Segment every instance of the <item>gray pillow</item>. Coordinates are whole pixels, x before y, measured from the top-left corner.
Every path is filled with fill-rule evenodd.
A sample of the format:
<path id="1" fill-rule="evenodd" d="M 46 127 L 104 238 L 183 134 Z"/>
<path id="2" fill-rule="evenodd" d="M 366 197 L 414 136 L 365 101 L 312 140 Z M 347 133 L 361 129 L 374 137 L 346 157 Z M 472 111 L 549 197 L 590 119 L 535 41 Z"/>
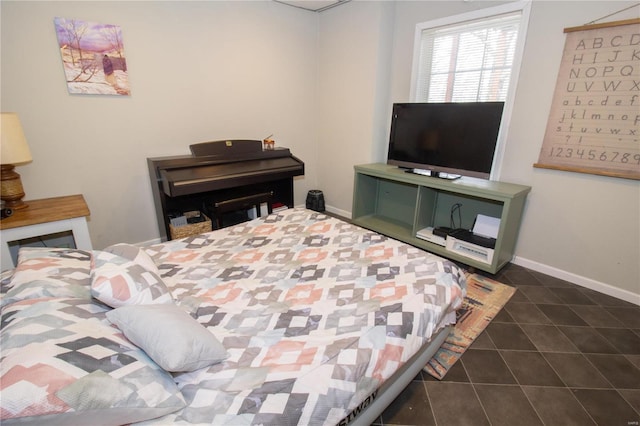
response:
<path id="1" fill-rule="evenodd" d="M 226 350 L 214 335 L 186 312 L 174 304 L 157 304 L 153 305 L 132 305 L 120 307 L 106 313 L 108 320 L 119 328 L 130 341 L 146 352 L 148 356 L 166 371 L 173 372 L 193 371 L 222 361 L 228 357 Z"/>

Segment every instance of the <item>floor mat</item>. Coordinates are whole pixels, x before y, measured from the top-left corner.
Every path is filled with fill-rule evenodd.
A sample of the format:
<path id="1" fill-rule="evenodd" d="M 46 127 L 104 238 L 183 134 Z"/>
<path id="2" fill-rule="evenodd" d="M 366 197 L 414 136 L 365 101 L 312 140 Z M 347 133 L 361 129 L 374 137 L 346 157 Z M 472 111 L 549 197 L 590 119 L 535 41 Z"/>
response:
<path id="1" fill-rule="evenodd" d="M 477 274 L 469 274 L 467 278 L 467 293 L 462 306 L 456 313 L 457 323 L 443 344 L 433 357 L 424 368 L 425 372 L 438 379 L 442 379 L 448 371 L 505 305 L 515 292 L 515 288 Z"/>

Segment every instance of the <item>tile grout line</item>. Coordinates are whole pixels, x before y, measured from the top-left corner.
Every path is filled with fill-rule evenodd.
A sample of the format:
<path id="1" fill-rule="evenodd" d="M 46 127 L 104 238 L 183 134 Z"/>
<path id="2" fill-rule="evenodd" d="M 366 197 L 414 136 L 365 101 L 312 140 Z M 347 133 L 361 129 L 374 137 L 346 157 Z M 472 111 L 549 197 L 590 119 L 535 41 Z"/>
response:
<path id="1" fill-rule="evenodd" d="M 489 424 L 491 424 L 491 420 L 488 415 L 487 411 L 477 391 L 476 386 L 471 376 L 468 372 L 465 365 L 463 363 L 463 368 L 464 368 L 470 383 L 478 401 L 484 412 Z M 497 346 L 490 334 L 487 332 L 487 336 L 493 345 L 496 349 L 495 350 L 498 354 L 514 379 L 519 387 L 518 379 L 517 379 L 504 359 Z M 530 402 L 529 403 L 533 409 L 536 414 L 544 425 L 538 413 Z M 520 391 L 524 393 L 524 392 L 520 386 Z M 483 332 L 487 331 L 485 327 L 485 329 Z"/>
<path id="2" fill-rule="evenodd" d="M 489 425 L 493 425 L 482 400 L 479 396 L 478 392 L 476 388 L 476 385 L 472 380 L 465 368 L 465 372 L 467 373 L 467 377 L 469 378 L 470 384 L 476 398 L 489 424 Z"/>
<path id="3" fill-rule="evenodd" d="M 425 391 L 430 408 L 431 414 L 433 418 L 434 424 L 436 426 L 438 425 L 438 420 L 436 417 L 434 410 L 434 405 L 431 399 L 431 397 L 429 393 L 426 380 L 424 380 L 423 372 L 421 372 L 422 381 L 423 387 Z"/>
<path id="4" fill-rule="evenodd" d="M 477 351 L 497 351 L 499 358 L 487 358 L 501 361 L 506 367 L 504 380 L 501 374 L 493 378 L 501 369 L 483 374 L 482 365 L 478 364 L 478 369 L 470 368 L 477 365 L 476 358 L 470 357 L 468 366 L 463 355 L 458 361 L 462 370 L 446 382 L 471 385 L 474 394 L 469 394 L 471 404 L 474 395 L 490 426 L 494 424 L 489 417 L 489 413 L 496 414 L 502 411 L 491 411 L 482 401 L 480 393 L 486 396 L 502 392 L 495 387 L 502 387 L 508 396 L 516 398 L 522 406 L 529 403 L 531 420 L 537 417 L 541 424 L 549 426 L 553 423 L 552 413 L 545 405 L 546 398 L 542 397 L 546 392 L 558 392 L 559 401 L 565 401 L 574 414 L 585 421 L 589 420 L 596 424 L 595 420 L 607 406 L 593 404 L 595 400 L 605 397 L 630 408 L 629 414 L 636 413 L 640 416 L 640 407 L 636 400 L 640 388 L 636 389 L 633 383 L 623 377 L 627 370 L 617 368 L 609 375 L 608 360 L 599 356 L 621 356 L 635 369 L 640 370 L 639 354 L 627 354 L 635 350 L 633 345 L 640 336 L 640 328 L 634 316 L 640 311 L 636 305 L 619 304 L 614 301 L 586 291 L 574 284 L 551 280 L 544 280 L 545 276 L 516 267 L 502 274 L 489 277 L 517 289 L 509 303 L 515 305 L 517 318 L 510 314 L 509 309 L 504 309 L 506 315 L 492 321 L 504 325 L 497 328 L 502 346 L 512 346 L 516 349 L 501 349 L 497 347 L 493 338 L 486 328 L 488 340 L 478 347 L 471 345 L 467 348 Z M 518 352 L 530 352 L 532 356 L 540 356 L 549 369 L 560 381 L 537 380 L 536 370 L 522 370 L 523 378 L 516 377 L 513 369 L 520 370 L 520 364 L 507 364 L 506 359 L 519 360 Z M 439 380 L 430 384 L 422 372 L 420 377 L 430 410 L 424 415 L 432 418 L 412 418 L 404 421 L 411 425 L 434 423 L 441 426 L 448 416 L 437 420 L 435 408 L 442 409 L 442 404 L 436 407 L 432 398 L 437 396 Z M 523 337 L 528 339 L 532 347 L 523 350 L 521 345 L 516 345 Z M 534 382 L 553 383 L 557 385 L 523 385 L 522 380 Z M 379 426 L 392 425 L 385 422 L 381 414 L 374 424 Z M 470 372 L 485 380 L 496 383 L 481 383 L 471 377 Z M 579 370 L 572 369 L 574 359 L 577 361 L 580 356 Z M 507 380 L 506 372 L 511 375 L 513 383 L 499 383 Z M 569 387 L 567 381 L 588 386 Z M 541 309 L 540 305 L 548 305 L 549 316 Z M 613 386 L 614 379 L 623 383 L 624 387 Z M 524 388 L 539 388 L 529 395 Z M 609 346 L 616 353 L 603 353 Z M 541 414 L 546 414 L 548 423 L 542 420 Z M 583 352 L 579 345 L 586 350 L 600 352 Z M 517 390 L 526 397 L 521 400 Z M 503 418 L 496 418 L 497 423 L 502 423 Z M 596 363 L 602 364 L 602 371 L 597 367 Z M 565 377 L 559 375 L 560 370 L 565 372 Z M 545 317 L 549 322 L 540 322 Z M 566 397 L 566 392 L 571 393 L 571 397 Z M 520 306 L 527 303 L 533 306 Z"/>
<path id="5" fill-rule="evenodd" d="M 532 402 L 524 390 L 523 386 L 518 378 L 514 373 L 510 366 L 504 358 L 501 351 L 497 349 L 498 354 L 509 371 L 515 380 L 521 391 L 541 423 L 541 424 L 546 425 L 541 415 L 536 407 Z M 531 341 L 531 340 L 516 320 L 515 324 L 527 338 Z M 533 346 L 537 348 L 532 341 Z M 561 378 L 559 379 L 564 383 Z"/>
<path id="6" fill-rule="evenodd" d="M 570 387 L 552 364 L 548 360 L 543 351 L 539 350 L 538 346 L 534 343 L 518 321 L 514 318 L 515 322 L 524 334 L 536 348 L 547 364 L 564 385 L 564 389 L 567 389 L 573 398 L 579 405 L 587 416 L 596 424 L 597 423 L 583 403 L 576 397 L 574 389 L 601 390 L 613 390 L 630 406 L 632 410 L 638 412 L 629 402 L 620 391 L 600 370 L 585 354 L 581 349 L 577 347 L 573 341 L 569 341 L 578 351 L 577 351 L 612 388 L 580 388 Z M 569 327 L 578 327 L 591 328 L 617 351 L 619 355 L 624 356 L 616 346 L 577 312 L 571 307 L 577 304 L 566 301 L 559 297 L 563 303 L 559 306 L 565 306 L 586 324 L 586 326 L 566 325 Z M 564 334 L 557 324 L 538 308 L 536 303 L 533 303 L 543 315 L 549 319 L 551 323 L 560 333 Z M 584 293 L 579 292 L 585 297 L 596 305 L 579 305 L 582 306 L 596 306 L 604 309 L 604 307 Z M 524 391 L 520 385 L 522 391 L 540 419 L 540 415 L 535 406 Z M 633 332 L 633 330 L 627 327 L 599 327 L 601 328 L 626 329 Z M 515 380 L 519 383 L 518 378 L 514 375 Z M 620 321 L 609 313 L 615 320 Z M 506 364 L 501 352 L 500 354 Z M 526 297 L 527 292 L 523 292 Z M 602 354 L 606 356 L 611 354 Z M 511 370 L 507 363 L 507 367 Z M 527 299 L 531 300 L 528 296 Z"/>

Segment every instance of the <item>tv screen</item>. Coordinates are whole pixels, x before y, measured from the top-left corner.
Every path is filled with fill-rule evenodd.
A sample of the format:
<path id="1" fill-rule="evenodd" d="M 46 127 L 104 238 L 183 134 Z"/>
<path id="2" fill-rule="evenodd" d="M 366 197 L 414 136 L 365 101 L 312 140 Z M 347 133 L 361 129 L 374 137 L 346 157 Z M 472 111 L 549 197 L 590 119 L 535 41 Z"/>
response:
<path id="1" fill-rule="evenodd" d="M 393 110 L 387 163 L 411 169 L 416 169 L 416 172 L 431 171 L 433 176 L 462 175 L 488 179 L 491 171 L 504 104 L 503 102 L 470 102 L 468 103 L 397 103 L 393 105 Z"/>

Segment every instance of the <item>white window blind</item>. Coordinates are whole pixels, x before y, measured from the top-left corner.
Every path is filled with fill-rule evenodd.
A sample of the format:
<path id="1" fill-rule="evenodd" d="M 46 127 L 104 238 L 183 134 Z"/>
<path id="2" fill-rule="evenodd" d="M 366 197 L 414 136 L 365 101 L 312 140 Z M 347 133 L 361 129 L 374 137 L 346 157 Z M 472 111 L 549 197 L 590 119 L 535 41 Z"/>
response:
<path id="1" fill-rule="evenodd" d="M 509 87 L 512 67 L 516 51 L 521 17 L 521 11 L 509 13 L 455 24 L 423 29 L 421 35 L 415 97 L 415 102 L 462 102 L 485 101 L 505 101 Z"/>

